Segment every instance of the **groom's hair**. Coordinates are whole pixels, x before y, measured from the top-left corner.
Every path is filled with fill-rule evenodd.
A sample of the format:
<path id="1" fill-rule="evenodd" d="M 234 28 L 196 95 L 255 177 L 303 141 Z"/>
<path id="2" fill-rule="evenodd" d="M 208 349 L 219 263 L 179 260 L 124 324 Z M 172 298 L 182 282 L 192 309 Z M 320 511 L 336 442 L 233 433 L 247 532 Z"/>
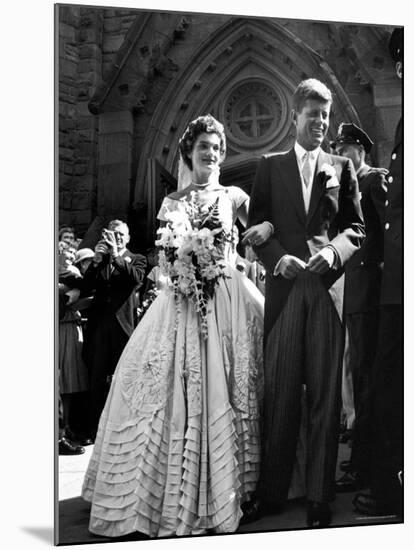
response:
<path id="1" fill-rule="evenodd" d="M 292 98 L 292 105 L 295 112 L 300 113 L 307 99 L 312 99 L 332 103 L 332 94 L 328 87 L 320 81 L 316 79 L 310 78 L 311 79 L 303 80 L 297 87 Z"/>

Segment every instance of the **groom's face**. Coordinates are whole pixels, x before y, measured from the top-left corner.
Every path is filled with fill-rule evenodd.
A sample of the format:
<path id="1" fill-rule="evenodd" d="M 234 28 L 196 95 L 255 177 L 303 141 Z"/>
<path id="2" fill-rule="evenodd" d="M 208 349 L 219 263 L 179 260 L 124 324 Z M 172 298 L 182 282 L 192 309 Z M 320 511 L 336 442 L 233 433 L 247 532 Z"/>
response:
<path id="1" fill-rule="evenodd" d="M 300 112 L 292 111 L 292 119 L 297 131 L 297 141 L 304 149 L 310 151 L 315 149 L 321 145 L 328 131 L 331 103 L 314 99 L 307 99 L 304 104 Z"/>

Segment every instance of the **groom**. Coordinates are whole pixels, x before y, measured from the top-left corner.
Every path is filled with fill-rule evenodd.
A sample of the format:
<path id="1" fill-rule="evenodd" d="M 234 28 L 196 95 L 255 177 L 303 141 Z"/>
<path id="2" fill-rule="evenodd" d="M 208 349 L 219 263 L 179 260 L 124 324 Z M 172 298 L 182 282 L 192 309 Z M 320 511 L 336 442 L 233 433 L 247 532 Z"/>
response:
<path id="1" fill-rule="evenodd" d="M 292 121 L 296 128 L 296 144 L 286 153 L 264 155 L 259 164 L 250 202 L 249 226 L 267 220 L 273 224 L 274 232 L 268 242 L 254 249 L 267 271 L 265 301 L 265 387 L 263 429 L 263 455 L 258 495 L 261 510 L 278 510 L 287 499 L 295 457 L 301 414 L 301 387 L 306 383 L 307 423 L 306 490 L 308 500 L 307 521 L 308 527 L 327 526 L 332 521 L 329 503 L 335 496 L 335 470 L 337 455 L 343 344 L 342 307 L 343 287 L 341 277 L 344 265 L 359 247 L 364 235 L 364 225 L 359 200 L 358 182 L 351 161 L 325 153 L 320 147 L 328 131 L 332 97 L 330 90 L 317 79 L 309 79 L 300 83 L 293 95 Z"/>

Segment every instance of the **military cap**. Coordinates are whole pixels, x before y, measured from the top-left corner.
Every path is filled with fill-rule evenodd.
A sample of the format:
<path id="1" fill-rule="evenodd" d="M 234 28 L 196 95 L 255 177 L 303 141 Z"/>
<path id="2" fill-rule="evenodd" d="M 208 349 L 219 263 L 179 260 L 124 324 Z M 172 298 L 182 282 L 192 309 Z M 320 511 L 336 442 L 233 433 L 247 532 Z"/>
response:
<path id="1" fill-rule="evenodd" d="M 369 153 L 372 147 L 373 143 L 367 134 L 359 127 L 352 123 L 341 123 L 338 129 L 338 132 L 335 140 L 330 143 L 331 148 L 335 150 L 337 145 L 342 144 L 358 144 L 363 146 L 367 154 Z"/>
<path id="2" fill-rule="evenodd" d="M 396 27 L 393 31 L 389 40 L 388 46 L 390 55 L 392 59 L 395 63 L 402 60 L 403 52 L 403 27 Z"/>

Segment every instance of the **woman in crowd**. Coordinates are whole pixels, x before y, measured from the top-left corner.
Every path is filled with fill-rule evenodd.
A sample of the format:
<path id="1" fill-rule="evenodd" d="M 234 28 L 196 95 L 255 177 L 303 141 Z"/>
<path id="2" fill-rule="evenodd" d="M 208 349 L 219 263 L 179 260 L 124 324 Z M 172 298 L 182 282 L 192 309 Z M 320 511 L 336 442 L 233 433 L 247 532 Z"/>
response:
<path id="1" fill-rule="evenodd" d="M 248 195 L 236 187 L 223 187 L 219 182 L 219 166 L 225 157 L 226 143 L 223 126 L 208 114 L 189 124 L 179 144 L 184 171 L 180 171 L 178 191 L 165 198 L 158 216 L 162 226 L 157 244 L 161 247 L 160 264 L 172 283 L 161 291 L 146 313 L 127 344 L 116 369 L 111 388 L 100 422 L 94 449 L 84 481 L 82 497 L 92 503 L 89 529 L 94 533 L 112 537 L 122 536 L 138 531 L 152 537 L 192 535 L 210 532 L 235 532 L 242 517 L 242 504 L 249 500 L 256 487 L 260 457 L 259 423 L 262 389 L 263 297 L 251 281 L 230 264 L 231 232 L 237 218 L 245 225 L 247 219 Z M 269 237 L 272 227 L 267 222 L 246 231 L 249 240 L 259 244 Z M 185 172 L 188 185 L 181 188 Z"/>
<path id="2" fill-rule="evenodd" d="M 93 444 L 91 440 L 86 437 L 87 426 L 83 426 L 80 416 L 79 404 L 85 399 L 87 390 L 89 389 L 88 372 L 82 357 L 83 340 L 82 319 L 80 310 L 88 306 L 84 299 L 80 299 L 80 292 L 82 277 L 81 272 L 77 266 L 79 258 L 86 259 L 84 250 L 76 252 L 74 246 L 61 241 L 59 245 L 58 261 L 59 265 L 59 389 L 62 406 L 62 420 L 63 436 L 59 441 L 59 454 L 80 454 L 84 452 L 83 445 Z M 86 251 L 86 256 L 90 256 L 91 251 Z"/>

